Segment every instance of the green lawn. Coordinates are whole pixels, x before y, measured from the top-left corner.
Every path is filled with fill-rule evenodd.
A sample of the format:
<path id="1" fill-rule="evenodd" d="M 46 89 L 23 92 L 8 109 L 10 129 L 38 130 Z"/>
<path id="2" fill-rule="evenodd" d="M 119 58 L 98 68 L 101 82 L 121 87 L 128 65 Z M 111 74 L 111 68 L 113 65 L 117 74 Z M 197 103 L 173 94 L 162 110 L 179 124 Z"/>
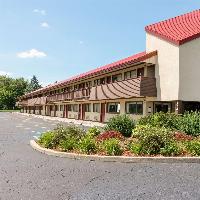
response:
<path id="1" fill-rule="evenodd" d="M 0 112 L 20 112 L 20 110 L 0 110 Z"/>

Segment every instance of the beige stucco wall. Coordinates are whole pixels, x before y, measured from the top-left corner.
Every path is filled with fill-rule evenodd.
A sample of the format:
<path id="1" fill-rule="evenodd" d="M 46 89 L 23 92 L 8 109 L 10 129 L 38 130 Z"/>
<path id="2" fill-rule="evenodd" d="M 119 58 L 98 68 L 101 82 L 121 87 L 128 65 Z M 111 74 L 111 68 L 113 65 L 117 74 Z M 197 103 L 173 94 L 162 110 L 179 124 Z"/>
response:
<path id="1" fill-rule="evenodd" d="M 42 110 L 41 112 L 41 116 L 42 114 L 44 117 L 45 113 L 45 110 Z"/>
<path id="2" fill-rule="evenodd" d="M 53 111 L 51 111 L 50 116 L 53 116 L 54 118 L 55 112 Z"/>
<path id="3" fill-rule="evenodd" d="M 35 110 L 35 114 L 38 115 L 40 114 L 40 111 L 39 110 Z"/>
<path id="4" fill-rule="evenodd" d="M 180 46 L 180 79 L 179 100 L 190 101 L 200 101 L 200 94 L 198 90 L 199 89 L 200 81 L 200 38 L 193 40 L 184 44 Z"/>
<path id="5" fill-rule="evenodd" d="M 93 112 L 85 112 L 85 120 L 92 120 L 92 118 L 91 113 Z"/>
<path id="6" fill-rule="evenodd" d="M 45 106 L 43 106 L 43 109 L 41 111 L 41 115 L 45 115 Z"/>
<path id="7" fill-rule="evenodd" d="M 120 112 L 119 114 L 124 114 L 126 113 L 125 108 L 126 110 L 125 106 L 126 102 L 137 101 L 143 102 L 143 115 L 140 115 L 128 114 L 133 120 L 137 120 L 142 117 L 153 113 L 153 102 L 149 101 L 145 101 L 147 100 L 144 98 L 132 98 L 130 99 L 123 99 L 116 101 L 119 102 L 120 102 Z M 106 122 L 111 118 L 117 115 L 118 114 L 107 113 L 105 115 L 105 122 Z M 109 102 L 114 102 L 115 101 L 111 101 Z M 151 111 L 151 112 L 148 111 L 152 110 Z M 106 101 L 108 102 L 110 101 Z"/>
<path id="8" fill-rule="evenodd" d="M 157 88 L 157 100 L 160 101 L 167 101 L 176 100 L 178 99 L 179 87 L 179 47 L 171 43 L 152 35 L 148 33 L 146 35 L 146 51 L 148 52 L 156 50 L 158 51 L 157 61 L 155 69 L 156 82 Z"/>
<path id="9" fill-rule="evenodd" d="M 100 113 L 95 112 L 91 112 L 90 117 L 91 121 L 100 121 Z"/>
<path id="10" fill-rule="evenodd" d="M 56 117 L 58 117 L 62 118 L 63 117 L 63 113 L 65 112 L 61 111 L 56 111 Z"/>
<path id="11" fill-rule="evenodd" d="M 78 112 L 76 112 L 68 111 L 68 118 L 78 119 Z"/>

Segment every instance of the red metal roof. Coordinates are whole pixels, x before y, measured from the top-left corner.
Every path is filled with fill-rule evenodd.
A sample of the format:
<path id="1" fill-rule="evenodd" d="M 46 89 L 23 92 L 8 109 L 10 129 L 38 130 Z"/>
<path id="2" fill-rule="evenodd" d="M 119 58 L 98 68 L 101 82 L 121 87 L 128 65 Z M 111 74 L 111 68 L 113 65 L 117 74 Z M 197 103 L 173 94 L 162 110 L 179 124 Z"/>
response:
<path id="1" fill-rule="evenodd" d="M 197 38 L 200 37 L 200 10 L 196 10 L 189 13 L 178 16 L 170 19 L 153 24 L 145 27 L 146 32 L 150 33 L 156 36 L 160 37 L 177 45 L 180 45 Z"/>
<path id="2" fill-rule="evenodd" d="M 52 84 L 40 89 L 33 92 L 25 95 L 36 94 L 46 90 L 57 88 L 68 84 L 74 81 L 92 76 L 97 75 L 102 72 L 108 72 L 115 69 L 122 67 L 127 64 L 130 64 L 143 61 L 153 56 L 157 55 L 157 51 L 153 51 L 148 53 L 144 52 L 139 53 L 123 59 L 104 66 L 102 66 L 93 70 L 91 70 L 87 72 L 62 81 Z"/>

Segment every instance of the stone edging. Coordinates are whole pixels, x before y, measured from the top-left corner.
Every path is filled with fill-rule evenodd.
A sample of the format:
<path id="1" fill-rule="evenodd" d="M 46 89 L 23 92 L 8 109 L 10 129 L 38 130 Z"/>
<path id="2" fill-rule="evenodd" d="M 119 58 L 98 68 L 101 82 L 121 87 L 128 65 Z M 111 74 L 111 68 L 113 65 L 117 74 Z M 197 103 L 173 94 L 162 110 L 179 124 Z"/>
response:
<path id="1" fill-rule="evenodd" d="M 48 155 L 52 155 L 58 157 L 63 157 L 71 159 L 85 159 L 95 161 L 112 162 L 131 163 L 150 163 L 148 162 L 155 163 L 200 163 L 200 157 L 138 157 L 118 156 L 104 156 L 92 155 L 88 155 L 72 153 L 61 152 L 49 149 L 44 148 L 38 145 L 34 140 L 30 140 L 30 144 L 32 147 L 34 149 L 40 152 Z"/>

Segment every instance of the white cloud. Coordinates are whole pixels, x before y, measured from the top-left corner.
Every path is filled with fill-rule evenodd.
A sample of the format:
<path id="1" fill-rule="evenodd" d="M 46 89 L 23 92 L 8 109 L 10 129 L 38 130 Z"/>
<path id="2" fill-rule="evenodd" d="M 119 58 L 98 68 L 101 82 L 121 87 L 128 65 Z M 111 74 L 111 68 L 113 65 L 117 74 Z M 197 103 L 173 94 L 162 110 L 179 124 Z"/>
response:
<path id="1" fill-rule="evenodd" d="M 41 27 L 46 28 L 50 28 L 49 24 L 46 22 L 42 22 L 40 25 Z"/>
<path id="2" fill-rule="evenodd" d="M 17 53 L 17 57 L 22 58 L 40 58 L 48 56 L 45 54 L 47 53 L 41 52 L 43 51 L 39 51 L 36 49 L 32 49 L 27 51 Z"/>
<path id="3" fill-rule="evenodd" d="M 79 41 L 79 43 L 81 46 L 84 42 L 83 41 Z"/>
<path id="4" fill-rule="evenodd" d="M 1 71 L 0 69 L 0 75 L 7 76 L 11 76 L 12 74 L 12 73 L 4 71 Z"/>
<path id="5" fill-rule="evenodd" d="M 46 15 L 46 13 L 47 15 L 46 10 L 34 9 L 33 11 L 34 13 L 38 13 L 42 15 Z"/>

